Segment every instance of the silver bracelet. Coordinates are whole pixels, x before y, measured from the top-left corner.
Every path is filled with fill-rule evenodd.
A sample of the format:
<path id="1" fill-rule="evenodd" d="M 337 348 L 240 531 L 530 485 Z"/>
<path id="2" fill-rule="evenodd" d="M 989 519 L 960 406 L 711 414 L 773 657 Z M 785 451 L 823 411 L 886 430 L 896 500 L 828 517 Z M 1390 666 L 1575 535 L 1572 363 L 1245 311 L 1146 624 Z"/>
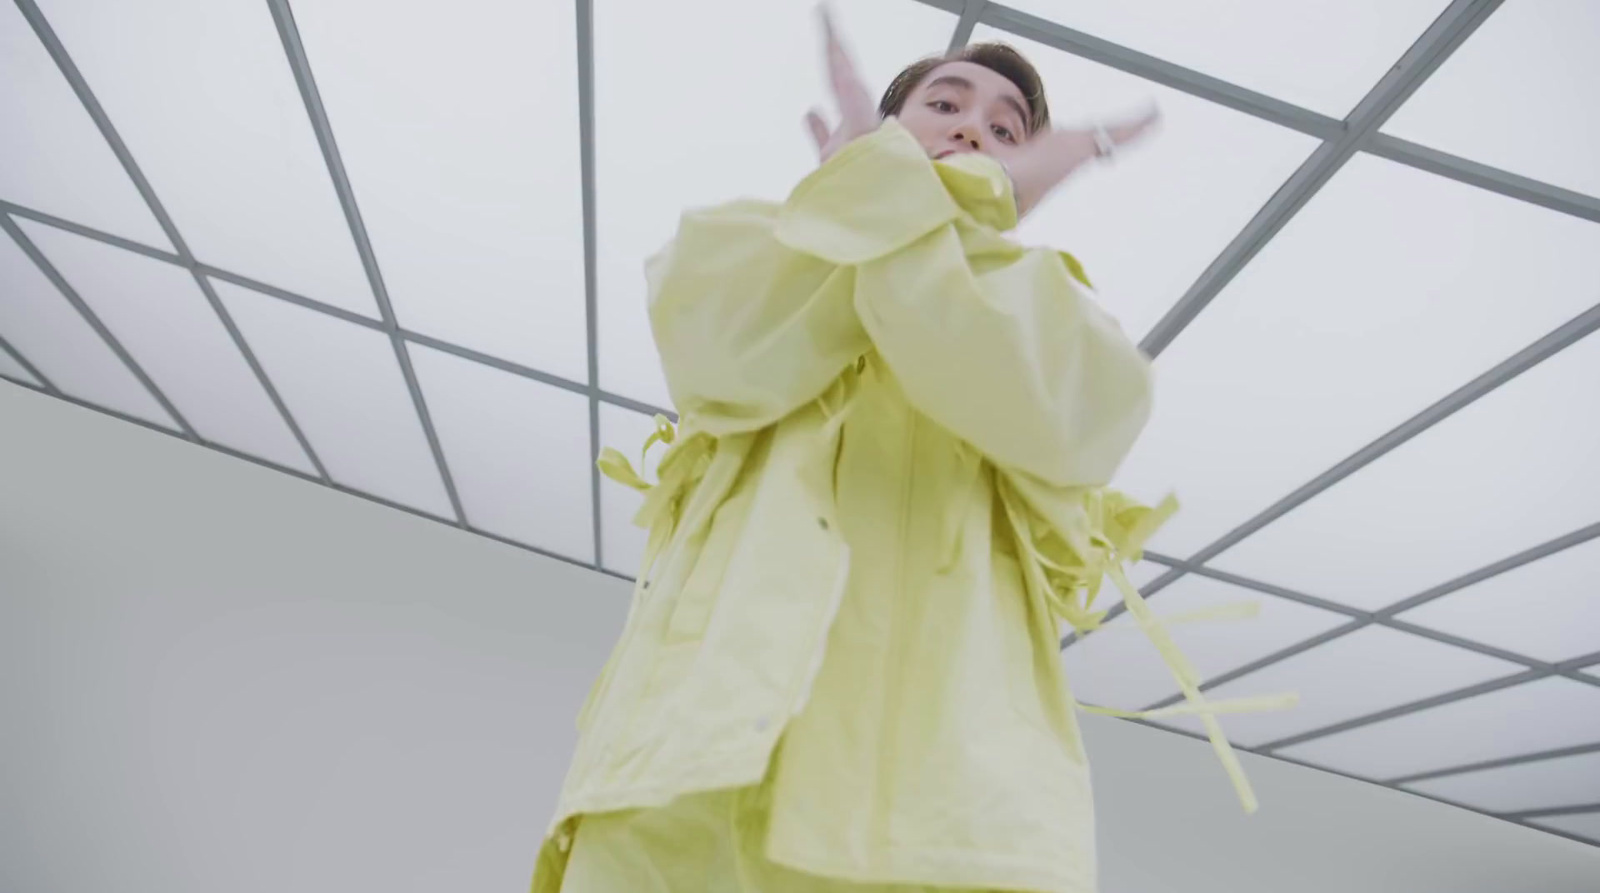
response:
<path id="1" fill-rule="evenodd" d="M 1118 148 L 1103 124 L 1098 123 L 1094 126 L 1093 137 L 1096 149 L 1096 156 L 1103 160 L 1109 161 L 1113 159 Z"/>

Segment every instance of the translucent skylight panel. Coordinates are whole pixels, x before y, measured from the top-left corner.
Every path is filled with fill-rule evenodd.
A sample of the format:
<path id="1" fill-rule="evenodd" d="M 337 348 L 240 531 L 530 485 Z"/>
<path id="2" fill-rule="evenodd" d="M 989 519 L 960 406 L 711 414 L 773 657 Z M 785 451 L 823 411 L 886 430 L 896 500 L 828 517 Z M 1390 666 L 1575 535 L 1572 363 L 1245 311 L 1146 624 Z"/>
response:
<path id="1" fill-rule="evenodd" d="M 1023 242 L 1068 250 L 1083 263 L 1105 309 L 1118 317 L 1132 338 L 1143 338 L 1319 145 L 1315 139 L 1058 50 L 979 26 L 972 40 L 1001 40 L 1013 45 L 1035 63 L 1044 79 L 1053 122 L 1059 127 L 1088 126 L 1098 120 L 1118 120 L 1141 113 L 1154 101 L 1164 115 L 1159 130 L 1141 144 L 1129 148 L 1111 164 L 1087 164 L 1023 222 L 1016 235 Z"/>
<path id="2" fill-rule="evenodd" d="M 1548 677 L 1350 730 L 1283 749 L 1281 754 L 1311 763 L 1372 778 L 1386 778 L 1600 741 L 1600 687 L 1560 677 Z"/>
<path id="3" fill-rule="evenodd" d="M 1591 540 L 1441 597 L 1399 615 L 1399 619 L 1482 642 L 1545 661 L 1560 662 L 1600 649 L 1600 540 Z"/>
<path id="4" fill-rule="evenodd" d="M 18 224 L 202 438 L 312 475 L 316 470 L 190 273 L 183 268 L 25 219 Z"/>
<path id="5" fill-rule="evenodd" d="M 1409 783 L 1404 787 L 1483 810 L 1505 812 L 1567 806 L 1600 802 L 1600 753 L 1587 753 L 1446 776 Z"/>
<path id="6" fill-rule="evenodd" d="M 404 327 L 577 381 L 588 379 L 575 17 L 575 4 L 463 0 L 443 6 L 378 0 L 321 0 L 294 5 L 295 15 L 396 314 Z M 666 136 L 631 127 L 611 138 L 633 163 L 655 152 Z M 680 64 L 676 41 L 661 41 L 659 32 L 648 34 Z"/>
<path id="7" fill-rule="evenodd" d="M 63 393 L 175 430 L 178 426 L 145 387 L 8 234 L 0 233 L 0 334 Z"/>
<path id="8" fill-rule="evenodd" d="M 802 119 L 812 106 L 834 113 L 821 66 L 821 47 L 812 0 L 693 0 L 681 3 L 594 3 L 600 379 L 604 389 L 663 406 L 669 402 L 646 317 L 643 263 L 672 237 L 684 210 L 745 197 L 779 201 L 816 165 L 816 151 Z M 834 6 L 837 20 L 876 96 L 905 64 L 947 48 L 958 20 L 952 15 L 908 0 L 855 0 Z"/>
<path id="9" fill-rule="evenodd" d="M 1119 483 L 1150 499 L 1175 489 L 1183 507 L 1152 539 L 1151 547 L 1168 554 L 1192 555 L 1386 432 L 1580 313 L 1600 295 L 1600 226 L 1368 155 L 1351 160 L 1158 357 L 1155 407 L 1151 422 L 1120 472 Z M 1298 573 L 1294 579 L 1315 591 L 1321 579 Z"/>
<path id="10" fill-rule="evenodd" d="M 1232 742 L 1256 746 L 1518 672 L 1522 666 L 1383 627 L 1370 626 L 1328 642 L 1210 690 L 1207 697 L 1222 699 L 1295 692 L 1301 697 L 1297 706 L 1279 711 L 1230 715 L 1221 718 Z M 1161 722 L 1197 731 L 1203 727 L 1196 719 L 1178 716 Z"/>
<path id="11" fill-rule="evenodd" d="M 410 350 L 417 376 L 466 517 L 470 526 L 585 562 L 594 561 L 588 401 L 585 396 L 426 347 L 412 346 Z"/>
<path id="12" fill-rule="evenodd" d="M 1191 574 L 1160 591 L 1150 602 L 1151 609 L 1159 618 L 1174 619 L 1230 604 L 1258 603 L 1260 613 L 1253 618 L 1172 624 L 1171 637 L 1205 679 L 1210 679 L 1348 622 L 1344 616 Z M 1140 709 L 1180 691 L 1165 663 L 1131 616 L 1125 613 L 1062 652 L 1064 668 L 1076 697 L 1085 702 L 1127 709 Z"/>
<path id="13" fill-rule="evenodd" d="M 1590 411 L 1600 373 L 1600 337 L 1589 336 L 1479 399 L 1220 555 L 1213 564 L 1244 575 L 1333 598 L 1365 608 L 1381 607 L 1594 523 L 1600 491 L 1600 416 Z M 1538 292 L 1517 288 L 1517 307 L 1502 318 L 1511 326 Z M 1436 361 L 1433 347 L 1413 366 L 1413 376 Z M 1593 300 L 1594 288 L 1569 282 Z"/>
<path id="14" fill-rule="evenodd" d="M 259 0 L 152 0 L 135 4 L 111 0 L 42 0 L 40 5 L 195 256 L 202 262 L 353 311 L 375 316 L 377 309 L 267 5 Z"/>
<path id="15" fill-rule="evenodd" d="M 4 376 L 13 380 L 37 386 L 41 384 L 7 351 L 0 349 L 0 376 Z"/>
<path id="16" fill-rule="evenodd" d="M 452 521 L 455 516 L 389 338 L 385 334 L 215 279 L 213 285 L 334 482 Z"/>
<path id="17" fill-rule="evenodd" d="M 637 574 L 649 534 L 632 523 L 644 497 L 639 492 L 607 478 L 602 478 L 600 500 L 603 565 L 607 570 L 631 576 Z M 642 461 L 641 454 L 644 443 L 655 430 L 652 416 L 602 402 L 600 406 L 600 445 L 615 449 L 626 457 L 632 466 L 648 481 L 655 481 L 657 464 L 668 446 L 655 444 Z"/>
<path id="18" fill-rule="evenodd" d="M 1594 196 L 1600 196 L 1600 57 L 1593 50 L 1600 31 L 1600 5 L 1590 0 L 1521 0 L 1500 5 L 1493 14 L 1385 124 L 1384 132 L 1512 172 Z"/>
<path id="19" fill-rule="evenodd" d="M 1335 117 L 1342 117 L 1379 81 L 1448 5 L 1447 0 L 1361 0 L 1354 2 L 1282 2 L 1278 0 L 1209 0 L 1203 4 L 1178 0 L 1144 0 L 1138 3 L 1063 3 L 1058 0 L 1012 0 L 1007 5 L 1109 41 Z"/>
<path id="20" fill-rule="evenodd" d="M 0 98 L 0 120 L 7 123 L 0 131 L 0 198 L 163 249 L 171 248 L 156 220 L 58 67 L 14 3 L 0 4 Z"/>

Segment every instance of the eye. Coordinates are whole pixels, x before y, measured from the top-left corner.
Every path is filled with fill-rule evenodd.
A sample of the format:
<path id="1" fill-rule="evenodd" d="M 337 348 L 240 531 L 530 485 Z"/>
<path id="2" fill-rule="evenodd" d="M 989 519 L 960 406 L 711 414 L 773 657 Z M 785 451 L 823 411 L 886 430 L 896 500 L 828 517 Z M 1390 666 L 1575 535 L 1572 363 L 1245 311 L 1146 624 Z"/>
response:
<path id="1" fill-rule="evenodd" d="M 927 106 L 943 114 L 949 114 L 957 111 L 956 107 L 950 102 L 943 100 L 934 100 L 927 103 Z"/>
<path id="2" fill-rule="evenodd" d="M 1002 125 L 994 125 L 991 130 L 996 136 L 1004 142 L 1011 144 L 1016 142 L 1015 136 L 1010 129 Z"/>

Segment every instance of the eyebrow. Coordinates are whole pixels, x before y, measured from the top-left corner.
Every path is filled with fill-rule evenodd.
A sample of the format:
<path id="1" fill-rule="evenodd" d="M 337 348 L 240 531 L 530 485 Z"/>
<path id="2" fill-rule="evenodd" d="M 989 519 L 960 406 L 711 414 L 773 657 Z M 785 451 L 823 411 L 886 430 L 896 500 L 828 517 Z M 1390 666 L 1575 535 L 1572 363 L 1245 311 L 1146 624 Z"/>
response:
<path id="1" fill-rule="evenodd" d="M 926 87 L 930 89 L 937 86 L 945 85 L 970 91 L 975 89 L 974 84 L 966 78 L 956 75 L 944 75 L 931 80 Z M 1030 122 L 1030 115 L 1023 105 L 1010 95 L 1002 95 L 1002 100 L 1012 106 L 1023 122 L 1026 129 Z"/>

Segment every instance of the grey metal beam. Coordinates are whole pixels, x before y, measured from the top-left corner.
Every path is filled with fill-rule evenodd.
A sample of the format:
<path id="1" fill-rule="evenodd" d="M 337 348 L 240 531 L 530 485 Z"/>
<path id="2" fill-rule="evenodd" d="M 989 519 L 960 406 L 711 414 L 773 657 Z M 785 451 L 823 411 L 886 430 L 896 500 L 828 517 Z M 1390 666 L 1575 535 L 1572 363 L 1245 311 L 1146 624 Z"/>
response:
<path id="1" fill-rule="evenodd" d="M 1537 809 L 1523 810 L 1505 813 L 1507 817 L 1522 820 L 1526 820 L 1593 813 L 1600 813 L 1600 802 L 1589 803 Z"/>
<path id="2" fill-rule="evenodd" d="M 1257 752 L 1267 753 L 1344 732 L 1473 697 L 1490 693 L 1547 677 L 1549 673 L 1530 669 L 1425 698 L 1275 740 L 1256 747 Z"/>
<path id="3" fill-rule="evenodd" d="M 591 516 L 595 567 L 604 567 L 601 475 L 597 462 L 601 449 L 599 402 L 597 392 L 600 385 L 599 364 L 597 272 L 597 218 L 596 185 L 593 0 L 576 0 L 577 79 L 579 114 L 580 162 L 586 321 L 589 425 L 590 446 Z"/>
<path id="4" fill-rule="evenodd" d="M 1600 742 L 1523 754 L 1515 756 L 1440 768 L 1386 779 L 1381 783 L 1391 786 L 1401 786 L 1449 776 L 1489 770 L 1566 757 L 1600 753 Z"/>
<path id="5" fill-rule="evenodd" d="M 12 357 L 16 363 L 48 393 L 57 397 L 61 392 L 53 383 L 18 350 L 0 334 L 0 352 Z"/>
<path id="6" fill-rule="evenodd" d="M 972 34 L 985 8 L 989 5 L 987 0 L 964 0 L 956 28 L 948 45 L 947 52 L 953 53 L 963 48 L 970 42 Z"/>
<path id="7" fill-rule="evenodd" d="M 261 281 L 196 261 L 187 261 L 175 254 L 132 242 L 117 236 L 67 221 L 33 209 L 0 199 L 0 210 L 30 219 L 188 269 L 193 269 L 206 277 L 232 283 L 315 312 L 321 313 L 370 330 L 387 333 L 387 329 L 382 321 L 285 290 Z M 676 421 L 678 416 L 673 410 L 551 374 L 401 327 L 396 330 L 404 340 L 565 390 L 587 396 L 593 392 L 599 401 L 648 415 L 664 415 Z"/>
<path id="8" fill-rule="evenodd" d="M 1554 665 L 1429 629 L 1398 619 L 1396 615 L 1425 603 L 1540 559 L 1600 537 L 1600 522 L 1532 547 L 1377 611 L 1366 611 L 1342 603 L 1256 580 L 1215 568 L 1162 558 L 1163 563 L 1169 562 L 1189 573 L 1272 595 L 1302 604 L 1345 615 L 1360 621 L 1362 625 L 1372 624 L 1385 626 L 1537 668 L 1550 668 Z"/>
<path id="9" fill-rule="evenodd" d="M 1265 205 L 1234 240 L 1144 338 L 1140 346 L 1152 357 L 1159 355 L 1303 206 L 1312 198 L 1442 62 L 1472 34 L 1500 4 L 1501 0 L 1455 0 L 1435 21 L 1346 118 L 1342 129 L 1323 143 Z"/>
<path id="10" fill-rule="evenodd" d="M 459 526 L 467 526 L 468 522 L 404 341 L 401 337 L 385 284 L 358 207 L 305 51 L 287 0 L 266 0 L 324 160 L 382 318 L 384 330 L 388 335 Z"/>
<path id="11" fill-rule="evenodd" d="M 935 8 L 958 16 L 962 14 L 966 0 L 915 0 L 923 5 Z"/>
<path id="12" fill-rule="evenodd" d="M 1552 834 L 1594 846 L 1594 841 L 1562 831 L 1534 825 L 1502 813 L 1491 812 L 1466 804 L 1460 803 L 1423 791 L 1398 787 L 1394 784 L 1369 778 L 1279 753 L 1263 753 L 1254 748 L 1235 745 L 1236 750 L 1267 759 L 1311 769 L 1351 780 L 1398 791 L 1405 794 L 1459 808 L 1495 819 L 1512 823 L 1544 833 Z M 1207 736 L 1187 729 L 1167 726 L 1141 719 L 1125 719 L 1124 721 L 1175 734 L 1202 742 L 1208 742 Z"/>
<path id="13" fill-rule="evenodd" d="M 58 229 L 130 251 L 148 257 L 182 267 L 188 266 L 182 257 L 170 252 L 85 226 L 5 200 L 0 198 L 0 210 L 8 213 L 15 217 L 28 219 L 54 227 Z"/>
<path id="14" fill-rule="evenodd" d="M 1205 563 L 1283 515 L 1529 369 L 1600 329 L 1600 304 L 1597 304 L 1378 438 L 1189 558 L 1191 564 Z"/>
<path id="15" fill-rule="evenodd" d="M 1382 133 L 1373 133 L 1361 147 L 1368 153 L 1506 196 L 1595 222 L 1600 222 L 1600 198 L 1587 195 L 1532 179 Z"/>
<path id="16" fill-rule="evenodd" d="M 193 279 L 263 389 L 311 463 L 326 481 L 327 475 L 324 466 L 208 281 L 194 270 L 194 257 L 169 215 L 93 92 L 34 0 L 16 0 L 17 6 L 92 120 L 176 251 L 181 265 L 189 269 Z M 190 436 L 198 442 L 199 438 L 162 395 L 158 398 Z M 120 239 L 113 244 L 150 256 L 143 245 Z M 120 355 L 124 353 L 118 345 L 113 347 Z"/>
<path id="17" fill-rule="evenodd" d="M 12 381 L 15 385 L 83 408 L 209 449 L 275 471 L 284 473 L 309 483 L 323 486 L 347 495 L 431 521 L 461 527 L 469 532 L 536 555 L 588 570 L 596 570 L 608 576 L 632 582 L 632 577 L 602 568 L 597 569 L 591 563 L 506 537 L 480 528 L 458 524 L 452 519 L 438 515 L 333 481 L 326 481 L 291 467 L 279 465 L 269 460 L 213 442 L 190 441 L 178 433 L 143 419 L 64 393 L 51 391 L 29 383 Z"/>
<path id="18" fill-rule="evenodd" d="M 997 3 L 988 3 L 982 11 L 980 22 L 1016 36 L 1037 42 L 1171 88 L 1324 140 L 1338 139 L 1347 127 L 1338 120 L 1105 40 Z"/>
<path id="19" fill-rule="evenodd" d="M 181 413 L 76 291 L 8 215 L 0 214 L 0 228 L 5 231 L 104 342 L 180 428 L 185 438 L 200 443 L 199 436 Z"/>
<path id="20" fill-rule="evenodd" d="M 1327 141 L 1340 137 L 1349 125 L 1343 121 L 1269 97 L 1043 19 L 993 3 L 985 3 L 980 21 L 996 28 L 1123 71 Z M 1357 149 L 1441 176 L 1592 221 L 1600 221 L 1600 198 L 1558 187 L 1373 130 Z M 924 4 L 963 16 L 964 31 L 958 29 L 959 47 L 970 40 L 971 27 L 964 27 L 967 8 L 961 0 L 918 0 Z"/>
<path id="21" fill-rule="evenodd" d="M 1516 664 L 1545 675 L 1558 675 L 1588 684 L 1600 686 L 1600 679 L 1579 672 L 1577 662 L 1553 664 L 1480 642 L 1404 621 L 1395 616 L 1402 611 L 1600 536 L 1600 523 L 1536 546 L 1378 611 L 1368 611 L 1216 569 L 1178 561 L 1164 556 L 1157 559 L 1193 574 L 1347 616 L 1351 622 L 1301 641 L 1205 681 L 1199 689 L 1208 691 L 1369 626 L 1381 626 Z M 1183 699 L 1176 693 L 1152 704 L 1143 709 L 1155 709 L 1168 706 Z"/>
<path id="22" fill-rule="evenodd" d="M 1281 499 L 1186 560 L 1178 560 L 1147 552 L 1146 559 L 1171 566 L 1172 570 L 1150 586 L 1151 594 L 1205 565 L 1210 560 L 1331 487 L 1514 378 L 1600 329 L 1600 305 L 1598 303 L 1404 422 Z M 1397 604 L 1391 614 L 1508 569 L 1594 537 L 1597 531 L 1592 526 L 1496 563 Z M 1285 590 L 1273 593 L 1311 604 L 1306 596 Z M 1114 604 L 1105 617 L 1107 621 L 1121 615 L 1124 606 Z M 1226 580 L 1225 572 L 1207 568 L 1207 575 Z M 1250 581 L 1240 584 L 1259 589 L 1266 584 Z M 1070 636 L 1061 643 L 1064 649 L 1075 640 Z"/>
<path id="23" fill-rule="evenodd" d="M 1534 546 L 1395 603 L 1377 612 L 1377 617 L 1390 618 L 1448 594 L 1468 587 L 1600 537 L 1600 521 L 1573 532 Z"/>

